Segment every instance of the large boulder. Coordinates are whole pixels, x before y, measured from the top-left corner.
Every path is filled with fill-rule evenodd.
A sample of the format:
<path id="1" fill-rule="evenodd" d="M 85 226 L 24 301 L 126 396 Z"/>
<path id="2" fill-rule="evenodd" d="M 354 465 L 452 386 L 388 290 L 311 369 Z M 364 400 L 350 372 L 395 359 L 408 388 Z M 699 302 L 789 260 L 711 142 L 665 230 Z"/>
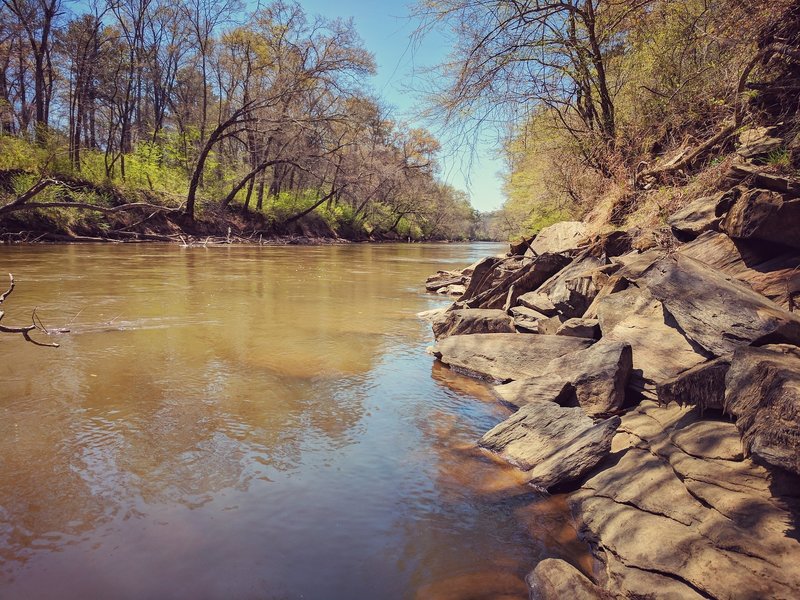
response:
<path id="1" fill-rule="evenodd" d="M 716 357 L 729 355 L 739 346 L 758 341 L 786 342 L 793 343 L 800 342 L 800 318 L 788 312 L 739 281 L 728 277 L 700 262 L 678 253 L 664 258 L 653 264 L 636 282 L 638 286 L 645 287 L 654 298 L 660 302 L 683 334 L 695 345 Z"/>
<path id="2" fill-rule="evenodd" d="M 460 335 L 490 333 L 515 333 L 514 320 L 502 310 L 482 309 L 464 309 L 444 312 L 432 321 L 432 329 L 436 339 L 440 340 L 452 335 Z"/>
<path id="3" fill-rule="evenodd" d="M 630 383 L 631 389 L 654 399 L 657 385 L 664 383 L 680 373 L 710 358 L 708 354 L 698 350 L 677 327 L 662 303 L 645 290 L 634 286 L 607 296 L 598 303 L 597 310 L 604 341 L 614 341 L 628 343 L 632 348 L 633 370 Z"/>
<path id="4" fill-rule="evenodd" d="M 548 558 L 538 563 L 534 570 L 525 578 L 529 587 L 531 600 L 598 600 L 609 597 L 601 589 L 573 566 L 563 560 Z"/>
<path id="5" fill-rule="evenodd" d="M 576 481 L 592 470 L 610 451 L 612 439 L 620 422 L 620 417 L 615 417 L 596 423 L 578 407 L 566 408 L 553 403 L 536 403 L 527 405 L 488 432 L 481 438 L 479 445 L 498 454 L 528 474 L 530 483 L 545 490 Z"/>
<path id="6" fill-rule="evenodd" d="M 499 276 L 492 280 L 490 285 L 473 296 L 469 296 L 472 286 L 467 290 L 462 298 L 464 305 L 470 308 L 505 308 L 516 305 L 519 296 L 534 290 L 547 280 L 557 273 L 569 263 L 569 258 L 558 254 L 542 254 L 534 259 L 523 262 L 519 268 Z"/>
<path id="7" fill-rule="evenodd" d="M 533 402 L 551 401 L 565 406 L 579 404 L 589 416 L 598 416 L 615 412 L 622 408 L 625 401 L 625 392 L 633 367 L 631 346 L 625 343 L 602 340 L 591 347 L 556 358 L 549 363 L 541 376 L 517 381 L 495 387 L 495 391 L 502 400 L 514 406 L 523 406 Z"/>
<path id="8" fill-rule="evenodd" d="M 794 198 L 800 197 L 800 180 L 764 172 L 762 168 L 742 162 L 734 162 L 729 168 L 720 185 L 720 189 L 728 189 L 747 181 L 750 186 L 787 195 Z"/>
<path id="9" fill-rule="evenodd" d="M 435 346 L 433 352 L 444 364 L 479 375 L 503 381 L 539 376 L 551 360 L 555 357 L 586 348 L 591 345 L 592 340 L 571 337 L 517 334 L 476 334 L 474 335 L 456 335 L 448 337 Z"/>
<path id="10" fill-rule="evenodd" d="M 722 410 L 724 405 L 725 391 L 725 380 L 731 361 L 727 358 L 719 358 L 696 366 L 681 373 L 674 378 L 657 386 L 658 401 L 662 404 L 668 404 L 673 401 L 680 405 L 694 405 L 699 407 L 701 414 L 708 409 Z"/>
<path id="11" fill-rule="evenodd" d="M 788 289 L 787 283 L 795 273 L 795 269 L 800 263 L 800 251 L 763 243 L 741 240 L 733 240 L 723 233 L 708 232 L 677 249 L 679 253 L 688 256 L 747 284 L 754 290 L 785 308 L 789 307 Z"/>
<path id="12" fill-rule="evenodd" d="M 596 257 L 585 251 L 565 267 L 546 281 L 539 287 L 538 292 L 547 296 L 550 301 L 564 318 L 581 317 L 585 312 L 592 302 L 598 291 L 594 275 L 597 268 L 605 266 L 605 259 Z"/>
<path id="13" fill-rule="evenodd" d="M 795 248 L 800 248 L 800 199 L 790 199 L 782 194 L 773 191 L 756 189 L 743 193 L 729 211 L 721 226 L 722 230 L 732 238 L 764 241 L 778 243 Z"/>
<path id="14" fill-rule="evenodd" d="M 725 214 L 741 191 L 737 187 L 727 192 L 720 193 L 715 196 L 702 197 L 690 203 L 670 216 L 667 221 L 676 236 L 693 238 L 707 231 L 717 230 Z"/>
<path id="15" fill-rule="evenodd" d="M 529 245 L 531 250 L 528 255 L 539 255 L 545 253 L 556 253 L 567 252 L 576 249 L 586 237 L 588 228 L 585 223 L 574 221 L 563 221 L 543 228 Z"/>
<path id="16" fill-rule="evenodd" d="M 752 455 L 769 464 L 800 474 L 800 348 L 788 345 L 774 345 L 762 347 L 742 347 L 735 352 L 726 379 L 725 410 L 736 418 L 736 425 L 739 430 L 746 453 Z"/>

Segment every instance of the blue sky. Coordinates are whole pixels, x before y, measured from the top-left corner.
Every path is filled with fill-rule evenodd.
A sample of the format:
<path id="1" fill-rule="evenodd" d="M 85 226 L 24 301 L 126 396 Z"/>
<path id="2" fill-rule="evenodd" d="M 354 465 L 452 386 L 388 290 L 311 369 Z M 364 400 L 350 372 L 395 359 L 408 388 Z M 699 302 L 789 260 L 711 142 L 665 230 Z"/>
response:
<path id="1" fill-rule="evenodd" d="M 412 92 L 422 87 L 421 70 L 440 62 L 448 53 L 448 42 L 444 36 L 430 35 L 418 49 L 410 46 L 409 37 L 416 25 L 408 16 L 409 10 L 406 4 L 382 1 L 370 2 L 363 0 L 300 0 L 307 13 L 333 17 L 354 18 L 355 25 L 367 49 L 375 55 L 378 71 L 372 82 L 376 91 L 389 105 L 396 107 L 398 117 L 415 125 L 425 125 L 414 119 L 413 113 L 421 104 L 420 94 Z M 479 144 L 470 157 L 468 151 L 456 152 L 453 147 L 444 146 L 442 160 L 442 178 L 449 183 L 468 192 L 474 207 L 483 212 L 499 208 L 503 201 L 501 188 L 502 182 L 498 174 L 503 168 L 503 161 L 496 157 L 496 145 L 488 140 Z"/>

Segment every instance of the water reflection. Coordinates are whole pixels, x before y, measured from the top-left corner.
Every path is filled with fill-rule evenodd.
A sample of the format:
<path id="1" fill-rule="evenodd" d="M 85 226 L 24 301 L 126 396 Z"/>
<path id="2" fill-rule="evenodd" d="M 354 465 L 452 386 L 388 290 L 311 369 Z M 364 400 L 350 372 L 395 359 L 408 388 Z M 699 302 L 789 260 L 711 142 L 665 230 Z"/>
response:
<path id="1" fill-rule="evenodd" d="M 541 556 L 566 555 L 586 568 L 563 505 L 550 509 L 520 484 L 520 477 L 474 447 L 475 438 L 505 414 L 485 385 L 431 364 L 429 332 L 413 315 L 442 301 L 420 293 L 420 282 L 441 264 L 466 265 L 495 248 L 414 245 L 307 248 L 45 247 L 0 249 L 0 271 L 14 271 L 19 285 L 8 307 L 8 321 L 27 320 L 26 310 L 35 305 L 51 326 L 72 322 L 59 350 L 48 351 L 8 338 L 0 339 L 0 597 L 337 598 L 524 597 L 523 575 Z"/>

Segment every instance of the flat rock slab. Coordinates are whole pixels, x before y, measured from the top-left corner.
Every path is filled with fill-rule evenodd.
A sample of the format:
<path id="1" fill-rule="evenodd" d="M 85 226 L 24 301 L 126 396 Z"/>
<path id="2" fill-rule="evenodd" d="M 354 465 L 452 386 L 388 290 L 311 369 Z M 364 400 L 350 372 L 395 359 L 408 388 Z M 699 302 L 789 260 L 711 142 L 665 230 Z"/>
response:
<path id="1" fill-rule="evenodd" d="M 586 237 L 588 227 L 585 223 L 576 221 L 563 221 L 543 228 L 535 238 L 529 245 L 532 251 L 536 254 L 565 252 L 576 249 Z"/>
<path id="2" fill-rule="evenodd" d="M 548 317 L 557 315 L 557 310 L 547 295 L 536 291 L 526 293 L 518 297 L 517 301 L 519 305 L 533 310 Z"/>
<path id="3" fill-rule="evenodd" d="M 648 597 L 657 588 L 657 598 L 723 598 L 727 599 L 800 598 L 800 543 L 790 531 L 800 514 L 797 497 L 798 477 L 785 486 L 790 495 L 782 495 L 775 474 L 743 457 L 734 424 L 702 419 L 697 407 L 662 406 L 646 401 L 623 417 L 612 447 L 615 454 L 567 500 L 580 524 L 582 535 L 591 543 L 597 557 L 605 566 L 608 590 L 623 597 Z"/>
<path id="4" fill-rule="evenodd" d="M 540 375 L 553 358 L 589 347 L 593 340 L 560 336 L 548 336 L 533 334 L 499 334 L 453 335 L 435 345 L 433 352 L 444 364 L 466 370 L 472 373 L 502 381 L 528 378 Z"/>
<path id="5" fill-rule="evenodd" d="M 437 316 L 432 323 L 432 328 L 434 335 L 437 340 L 443 339 L 452 335 L 462 335 L 488 333 L 515 333 L 514 320 L 502 310 L 484 309 L 463 309 L 449 311 Z"/>
<path id="6" fill-rule="evenodd" d="M 759 348 L 747 347 L 741 348 L 735 353 L 726 378 L 725 410 L 736 417 L 736 425 L 740 432 L 744 449 L 748 455 L 754 455 L 766 463 L 800 474 L 800 348 L 786 345 L 778 345 Z"/>
<path id="7" fill-rule="evenodd" d="M 607 597 L 600 588 L 574 567 L 565 561 L 558 559 L 549 558 L 538 563 L 536 567 L 526 578 L 530 593 L 531 600 L 599 600 Z"/>
<path id="8" fill-rule="evenodd" d="M 528 474 L 530 483 L 542 489 L 548 489 L 577 480 L 593 469 L 610 451 L 612 439 L 620 422 L 620 417 L 615 417 L 596 423 L 578 407 L 566 408 L 550 403 L 537 403 L 527 405 L 488 432 L 481 438 L 479 445 L 498 454 Z"/>
<path id="9" fill-rule="evenodd" d="M 695 259 L 723 273 L 747 284 L 754 290 L 785 308 L 789 307 L 787 281 L 796 273 L 795 268 L 800 262 L 800 251 L 789 249 L 778 249 L 774 246 L 740 240 L 733 240 L 723 233 L 707 232 L 691 242 L 679 247 L 678 252 Z"/>
<path id="10" fill-rule="evenodd" d="M 637 285 L 644 287 L 660 302 L 673 318 L 683 334 L 694 343 L 713 355 L 718 357 L 732 354 L 737 347 L 757 341 L 771 340 L 777 342 L 800 343 L 800 318 L 784 310 L 737 280 L 730 278 L 700 262 L 680 254 L 676 254 L 657 261 L 636 281 Z"/>

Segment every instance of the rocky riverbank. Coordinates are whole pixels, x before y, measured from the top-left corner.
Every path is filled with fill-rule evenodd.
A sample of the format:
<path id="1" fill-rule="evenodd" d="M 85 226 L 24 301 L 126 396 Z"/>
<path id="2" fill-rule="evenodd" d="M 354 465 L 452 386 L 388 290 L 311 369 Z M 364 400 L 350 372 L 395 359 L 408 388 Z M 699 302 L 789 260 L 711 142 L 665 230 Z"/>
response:
<path id="1" fill-rule="evenodd" d="M 598 573 L 584 574 L 562 560 L 541 561 L 528 577 L 532 598 L 554 599 L 573 598 L 799 598 L 800 592 L 800 318 L 793 310 L 800 292 L 800 182 L 758 171 L 750 162 L 734 163 L 722 187 L 669 217 L 668 226 L 659 231 L 627 230 L 590 236 L 588 225 L 572 221 L 551 226 L 502 257 L 488 257 L 461 272 L 439 272 L 427 281 L 427 290 L 458 296 L 449 308 L 428 315 L 437 341 L 432 353 L 449 367 L 495 381 L 497 398 L 517 411 L 488 432 L 477 443 L 523 470 L 530 484 L 548 492 L 565 492 L 582 536 L 604 568 Z"/>

